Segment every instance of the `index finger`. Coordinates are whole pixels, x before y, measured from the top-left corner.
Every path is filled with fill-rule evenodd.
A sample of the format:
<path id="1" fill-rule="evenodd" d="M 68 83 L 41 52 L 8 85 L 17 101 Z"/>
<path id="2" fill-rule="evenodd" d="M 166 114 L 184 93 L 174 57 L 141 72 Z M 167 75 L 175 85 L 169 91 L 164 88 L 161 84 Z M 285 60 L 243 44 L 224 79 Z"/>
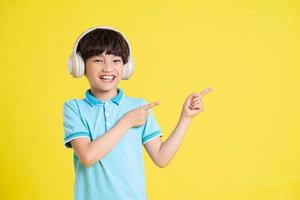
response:
<path id="1" fill-rule="evenodd" d="M 211 87 L 209 87 L 205 89 L 199 93 L 201 97 L 205 96 L 206 94 L 213 90 L 213 88 Z"/>
<path id="2" fill-rule="evenodd" d="M 141 106 L 141 108 L 147 110 L 155 106 L 159 105 L 159 101 L 155 101 L 157 102 L 154 102 L 147 104 L 143 106 Z"/>

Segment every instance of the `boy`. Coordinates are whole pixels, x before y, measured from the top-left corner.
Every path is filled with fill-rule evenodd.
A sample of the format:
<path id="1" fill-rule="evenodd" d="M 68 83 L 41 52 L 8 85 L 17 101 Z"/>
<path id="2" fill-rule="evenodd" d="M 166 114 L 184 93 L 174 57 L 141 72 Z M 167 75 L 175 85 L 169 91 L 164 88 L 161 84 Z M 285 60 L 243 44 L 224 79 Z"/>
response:
<path id="1" fill-rule="evenodd" d="M 144 99 L 126 96 L 118 84 L 121 79 L 129 79 L 133 70 L 133 62 L 131 57 L 129 44 L 121 33 L 114 29 L 106 27 L 94 27 L 82 34 L 76 42 L 68 63 L 69 72 L 75 77 L 87 76 L 91 89 L 86 90 L 84 99 L 71 99 L 65 102 L 63 110 L 64 140 L 65 146 L 74 150 L 73 154 L 75 173 L 74 200 L 147 200 L 142 151 L 143 145 L 154 163 L 160 167 L 165 167 L 172 159 L 179 147 L 185 132 L 194 116 L 203 111 L 202 97 L 211 90 L 211 87 L 199 93 L 194 93 L 187 97 L 182 110 L 179 122 L 171 135 L 165 142 L 161 141 L 162 134 L 160 128 L 155 119 L 151 109 L 160 102 L 147 103 Z"/>

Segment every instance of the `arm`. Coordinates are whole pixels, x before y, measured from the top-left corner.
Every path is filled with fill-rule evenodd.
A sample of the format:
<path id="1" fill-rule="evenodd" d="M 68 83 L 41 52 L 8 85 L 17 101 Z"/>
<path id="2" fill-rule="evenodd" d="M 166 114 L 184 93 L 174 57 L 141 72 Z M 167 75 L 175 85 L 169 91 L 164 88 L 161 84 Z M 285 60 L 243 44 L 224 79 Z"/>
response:
<path id="1" fill-rule="evenodd" d="M 174 156 L 179 148 L 184 136 L 187 129 L 190 124 L 193 117 L 203 111 L 202 97 L 206 94 L 212 90 L 212 88 L 208 88 L 199 93 L 193 93 L 189 96 L 187 98 L 185 102 L 181 113 L 180 118 L 175 128 L 172 133 L 165 142 L 162 142 L 160 137 L 152 139 L 152 140 L 144 144 L 145 147 L 149 155 L 155 164 L 161 168 L 167 166 Z"/>
<path id="2" fill-rule="evenodd" d="M 180 118 L 175 128 L 172 133 L 165 142 L 162 142 L 160 137 L 157 137 L 153 139 L 145 144 L 145 148 L 153 161 L 156 165 L 162 168 L 166 166 L 172 159 L 176 153 L 179 148 L 184 136 L 187 129 L 191 121 L 191 118 L 187 118 L 181 117 Z"/>
<path id="3" fill-rule="evenodd" d="M 79 159 L 82 164 L 86 167 L 88 167 L 94 164 L 101 159 L 112 150 L 126 132 L 132 127 L 140 126 L 145 123 L 148 114 L 147 110 L 159 104 L 157 103 L 150 103 L 150 104 L 143 106 L 130 111 L 123 116 L 116 124 L 113 128 L 93 141 L 92 142 L 87 138 L 79 138 L 71 140 L 71 144 Z"/>
<path id="4" fill-rule="evenodd" d="M 87 138 L 78 138 L 71 140 L 71 144 L 78 157 L 82 164 L 86 167 L 88 167 L 94 164 L 101 159 L 112 150 L 114 146 L 118 143 L 121 138 L 130 128 L 129 124 L 122 118 L 113 128 L 93 141 L 92 142 Z"/>

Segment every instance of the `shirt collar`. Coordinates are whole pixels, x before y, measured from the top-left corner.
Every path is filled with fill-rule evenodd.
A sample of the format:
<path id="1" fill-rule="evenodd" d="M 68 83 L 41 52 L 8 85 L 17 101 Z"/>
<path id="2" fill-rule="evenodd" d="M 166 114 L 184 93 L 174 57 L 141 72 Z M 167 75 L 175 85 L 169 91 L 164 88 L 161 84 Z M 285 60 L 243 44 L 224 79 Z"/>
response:
<path id="1" fill-rule="evenodd" d="M 107 101 L 102 100 L 95 97 L 91 94 L 91 89 L 87 89 L 85 93 L 85 99 L 92 105 L 104 104 L 106 102 L 111 101 L 118 105 L 120 105 L 122 99 L 124 95 L 124 94 L 121 88 L 117 88 L 117 95 L 115 96 L 111 99 Z"/>

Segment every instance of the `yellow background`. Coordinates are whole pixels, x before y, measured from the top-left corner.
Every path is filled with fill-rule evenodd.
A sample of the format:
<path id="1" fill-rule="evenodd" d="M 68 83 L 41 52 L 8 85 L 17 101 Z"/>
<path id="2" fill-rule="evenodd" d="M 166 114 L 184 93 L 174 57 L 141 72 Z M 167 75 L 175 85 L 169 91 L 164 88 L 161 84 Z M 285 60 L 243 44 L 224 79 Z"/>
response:
<path id="1" fill-rule="evenodd" d="M 145 152 L 148 200 L 251 200 L 293 200 L 300 199 L 300 160 L 299 131 L 300 97 L 299 92 L 300 4 L 297 0 L 196 1 L 66 1 L 6 0 L 0 2 L 1 84 L 1 132 L 0 199 L 26 199 L 35 200 L 72 199 L 74 175 L 72 155 L 72 150 L 63 146 L 62 106 L 64 101 L 73 97 L 81 98 L 89 86 L 86 78 L 74 79 L 67 72 L 66 61 L 71 52 L 74 41 L 81 32 L 90 27 L 100 25 L 112 26 L 124 33 L 130 42 L 135 63 L 135 72 L 129 81 L 121 81 L 120 86 L 128 96 L 144 97 L 148 102 L 158 100 L 162 103 L 153 110 L 164 134 L 164 140 L 170 135 L 177 122 L 184 100 L 190 93 L 200 91 L 210 85 L 215 89 L 204 98 L 205 107 L 204 112 L 196 116 L 188 130 L 181 146 L 173 161 L 167 167 L 162 169 L 155 166 Z"/>

